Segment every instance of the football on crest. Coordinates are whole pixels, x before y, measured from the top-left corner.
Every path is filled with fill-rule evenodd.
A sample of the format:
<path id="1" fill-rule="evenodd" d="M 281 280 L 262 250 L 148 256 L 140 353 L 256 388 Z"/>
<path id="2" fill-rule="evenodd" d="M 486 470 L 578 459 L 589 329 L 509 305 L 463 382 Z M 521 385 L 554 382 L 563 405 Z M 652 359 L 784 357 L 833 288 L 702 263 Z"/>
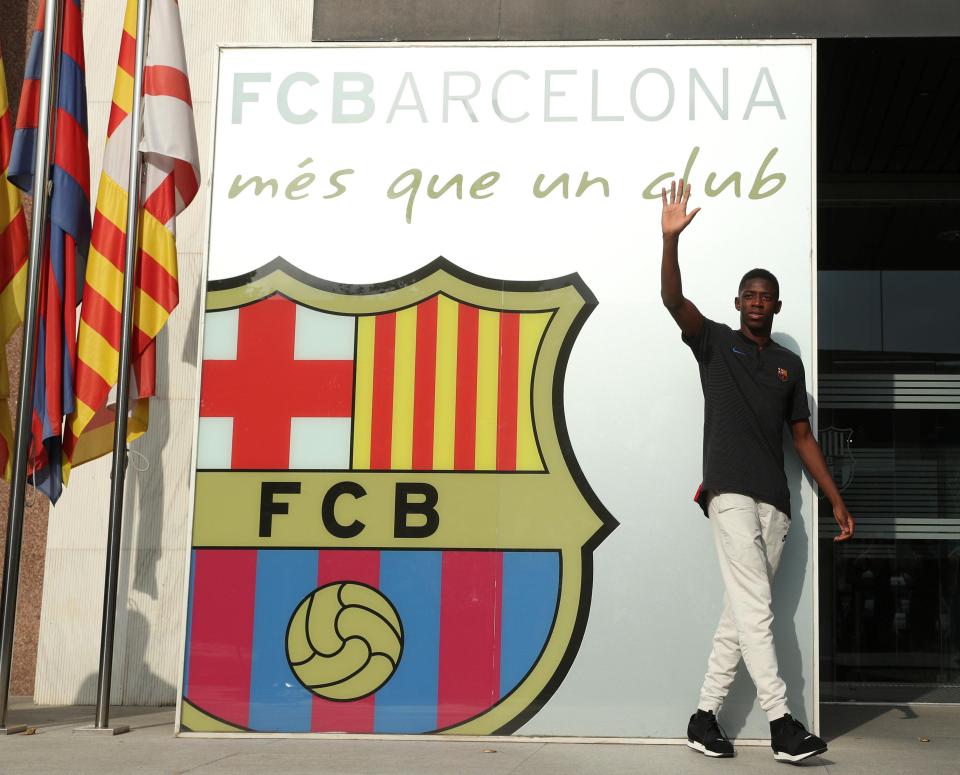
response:
<path id="1" fill-rule="evenodd" d="M 358 582 L 337 582 L 315 589 L 299 603 L 290 620 L 286 636 L 286 653 L 292 671 L 301 684 L 318 696 L 335 701 L 351 701 L 370 695 L 384 685 L 395 672 L 403 651 L 403 629 L 398 613 L 388 599 L 378 590 Z"/>

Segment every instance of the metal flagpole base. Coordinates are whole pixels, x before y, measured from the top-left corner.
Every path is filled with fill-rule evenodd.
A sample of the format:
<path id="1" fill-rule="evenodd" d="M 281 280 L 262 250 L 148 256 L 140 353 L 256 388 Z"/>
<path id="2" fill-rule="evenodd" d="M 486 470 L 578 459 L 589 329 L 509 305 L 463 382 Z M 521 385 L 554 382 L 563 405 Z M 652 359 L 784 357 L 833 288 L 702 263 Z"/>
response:
<path id="1" fill-rule="evenodd" d="M 4 727 L 0 725 L 0 736 L 20 734 L 25 732 L 27 728 L 25 725 L 9 725 Z"/>
<path id="2" fill-rule="evenodd" d="M 92 734 L 102 736 L 114 736 L 127 733 L 131 730 L 128 725 L 117 725 L 109 727 L 97 727 L 93 725 L 86 725 L 80 727 L 74 728 L 73 733 Z"/>

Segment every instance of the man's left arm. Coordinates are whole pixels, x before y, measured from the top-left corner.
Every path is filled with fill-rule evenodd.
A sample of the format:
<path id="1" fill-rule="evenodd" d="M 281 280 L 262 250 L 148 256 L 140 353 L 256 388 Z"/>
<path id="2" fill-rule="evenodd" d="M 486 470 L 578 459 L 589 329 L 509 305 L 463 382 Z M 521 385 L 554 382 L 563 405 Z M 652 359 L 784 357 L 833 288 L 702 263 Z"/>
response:
<path id="1" fill-rule="evenodd" d="M 855 523 L 844 502 L 828 468 L 819 445 L 813 433 L 808 419 L 802 419 L 790 423 L 791 432 L 794 446 L 805 468 L 818 484 L 821 490 L 831 503 L 834 516 L 840 528 L 840 535 L 834 537 L 834 541 L 845 541 L 854 536 Z"/>

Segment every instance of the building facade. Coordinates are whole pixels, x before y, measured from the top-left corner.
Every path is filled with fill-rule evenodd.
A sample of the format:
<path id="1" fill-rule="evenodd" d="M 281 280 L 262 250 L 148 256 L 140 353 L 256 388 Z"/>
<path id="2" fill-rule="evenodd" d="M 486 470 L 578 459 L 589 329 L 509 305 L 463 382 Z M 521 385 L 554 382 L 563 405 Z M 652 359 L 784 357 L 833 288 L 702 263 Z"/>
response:
<path id="1" fill-rule="evenodd" d="M 769 4 L 752 0 L 672 6 L 652 3 L 487 2 L 338 2 L 295 0 L 264 4 L 235 0 L 225 3 L 181 3 L 203 166 L 207 164 L 217 43 L 278 43 L 320 41 L 620 40 L 816 38 L 819 42 L 817 83 L 819 335 L 820 388 L 816 407 L 822 444 L 858 524 L 858 537 L 844 546 L 829 542 L 831 514 L 822 508 L 819 555 L 821 682 L 823 700 L 956 701 L 960 677 L 960 315 L 955 301 L 960 289 L 960 7 L 946 0 L 915 5 L 878 0 L 844 3 Z M 179 223 L 181 305 L 158 344 L 162 376 L 149 434 L 135 443 L 128 484 L 113 690 L 115 703 L 167 704 L 175 700 L 183 624 L 183 594 L 191 449 L 206 211 L 199 198 Z M 21 629 L 39 634 L 18 640 L 16 689 L 46 703 L 92 703 L 95 689 L 110 462 L 103 460 L 80 469 L 44 528 L 42 513 L 27 525 L 29 539 L 44 545 L 43 563 L 24 564 L 25 584 L 44 594 L 21 596 Z M 118 0 L 86 0 L 86 42 L 92 166 L 98 169 L 111 93 L 122 12 Z M 35 9 L 7 2 L 20 33 L 4 24 L 4 54 L 12 85 L 17 71 L 17 34 L 26 45 Z M 35 679 L 28 667 L 36 654 Z"/>

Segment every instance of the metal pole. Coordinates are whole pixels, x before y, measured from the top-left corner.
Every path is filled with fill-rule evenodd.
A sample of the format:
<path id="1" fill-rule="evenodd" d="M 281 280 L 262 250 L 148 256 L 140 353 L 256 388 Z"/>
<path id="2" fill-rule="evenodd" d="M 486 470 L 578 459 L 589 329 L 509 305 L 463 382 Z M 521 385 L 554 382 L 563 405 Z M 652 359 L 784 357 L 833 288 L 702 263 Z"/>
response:
<path id="1" fill-rule="evenodd" d="M 144 65 L 150 0 L 137 0 L 137 30 L 130 146 L 123 297 L 121 312 L 121 338 L 115 427 L 111 474 L 110 509 L 97 695 L 95 729 L 118 735 L 130 730 L 127 726 L 109 727 L 109 719 L 116 604 L 118 586 L 121 532 L 127 452 L 127 438 L 130 380 L 130 370 L 136 265 L 140 244 L 139 222 L 140 208 L 141 157 L 139 149 L 142 125 Z"/>
<path id="2" fill-rule="evenodd" d="M 63 0 L 50 0 L 45 7 L 38 120 L 34 161 L 33 201 L 23 337 L 12 477 L 10 489 L 0 625 L 0 733 L 9 734 L 25 731 L 23 726 L 6 726 L 6 720 L 15 624 L 27 470 L 31 439 L 36 350 L 38 299 L 46 234 L 49 187 L 52 112 L 56 96 L 54 68 Z"/>

